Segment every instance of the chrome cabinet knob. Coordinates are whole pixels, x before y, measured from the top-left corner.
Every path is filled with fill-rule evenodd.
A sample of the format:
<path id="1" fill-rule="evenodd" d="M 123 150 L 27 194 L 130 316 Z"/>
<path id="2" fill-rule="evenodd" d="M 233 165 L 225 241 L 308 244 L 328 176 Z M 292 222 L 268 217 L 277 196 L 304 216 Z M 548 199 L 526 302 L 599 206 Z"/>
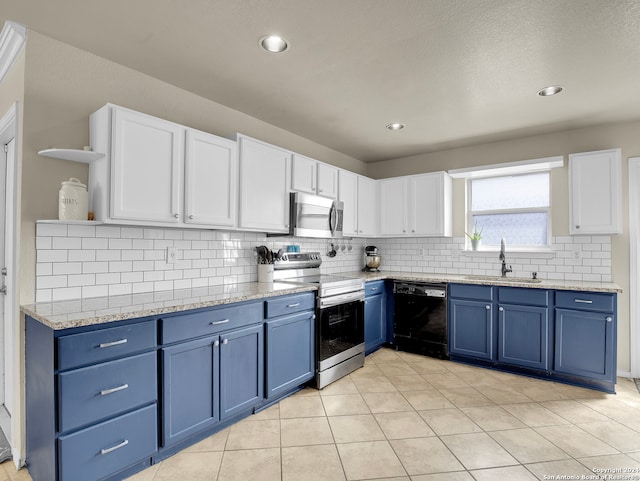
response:
<path id="1" fill-rule="evenodd" d="M 499 311 L 502 312 L 504 312 L 504 308 L 503 307 L 499 307 Z"/>
<path id="2" fill-rule="evenodd" d="M 607 316 L 606 319 L 607 322 L 612 322 L 613 318 L 611 316 Z"/>
<path id="3" fill-rule="evenodd" d="M 191 220 L 195 219 L 194 218 L 194 215 L 192 214 L 187 217 Z"/>
<path id="4" fill-rule="evenodd" d="M 486 305 L 485 308 L 486 310 L 490 310 L 491 308 L 491 306 L 490 305 Z"/>
<path id="5" fill-rule="evenodd" d="M 179 218 L 179 214 L 177 213 L 175 213 L 174 216 L 176 219 Z"/>
<path id="6" fill-rule="evenodd" d="M 218 347 L 220 343 L 219 344 L 219 340 L 215 340 L 213 345 L 215 346 L 213 347 Z"/>
<path id="7" fill-rule="evenodd" d="M 228 343 L 228 339 L 225 339 L 222 341 L 223 345 L 227 345 Z"/>

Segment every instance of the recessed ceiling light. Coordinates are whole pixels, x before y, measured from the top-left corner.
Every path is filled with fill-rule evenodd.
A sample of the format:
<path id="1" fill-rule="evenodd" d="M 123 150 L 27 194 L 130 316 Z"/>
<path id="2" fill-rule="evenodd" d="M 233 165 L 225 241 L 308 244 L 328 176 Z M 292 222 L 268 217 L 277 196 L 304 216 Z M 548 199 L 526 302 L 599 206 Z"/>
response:
<path id="1" fill-rule="evenodd" d="M 557 94 L 563 91 L 565 89 L 561 86 L 549 86 L 544 88 L 543 88 L 536 93 L 540 96 L 552 96 Z"/>
<path id="2" fill-rule="evenodd" d="M 262 48 L 271 53 L 281 53 L 288 49 L 288 43 L 281 37 L 273 35 L 269 35 L 271 36 L 266 36 L 260 39 L 260 44 Z"/>
<path id="3" fill-rule="evenodd" d="M 389 130 L 395 131 L 404 129 L 405 128 L 405 124 L 399 123 L 393 123 L 386 125 L 386 127 Z"/>

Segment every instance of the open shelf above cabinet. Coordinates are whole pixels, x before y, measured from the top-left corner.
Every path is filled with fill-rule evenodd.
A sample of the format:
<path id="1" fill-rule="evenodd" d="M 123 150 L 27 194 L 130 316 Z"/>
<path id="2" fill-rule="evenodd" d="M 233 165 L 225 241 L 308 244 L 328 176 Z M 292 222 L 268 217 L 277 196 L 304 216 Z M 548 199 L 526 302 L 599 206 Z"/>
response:
<path id="1" fill-rule="evenodd" d="M 75 149 L 64 149 L 52 148 L 39 151 L 38 155 L 62 159 L 76 162 L 87 163 L 87 164 L 104 156 L 105 154 L 103 153 L 85 150 Z"/>

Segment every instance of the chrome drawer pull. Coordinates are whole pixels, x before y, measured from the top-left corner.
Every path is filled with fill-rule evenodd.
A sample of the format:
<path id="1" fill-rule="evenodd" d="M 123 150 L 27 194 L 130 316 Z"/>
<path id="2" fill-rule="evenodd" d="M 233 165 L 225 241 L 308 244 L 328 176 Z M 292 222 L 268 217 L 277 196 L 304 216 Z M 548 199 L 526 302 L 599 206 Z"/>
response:
<path id="1" fill-rule="evenodd" d="M 104 455 L 108 454 L 125 446 L 128 445 L 129 441 L 125 439 L 125 440 L 118 444 L 110 448 L 102 449 L 101 448 L 100 454 Z"/>
<path id="2" fill-rule="evenodd" d="M 591 304 L 594 302 L 591 300 L 578 299 L 574 299 L 574 302 L 578 303 Z"/>
<path id="3" fill-rule="evenodd" d="M 227 323 L 231 320 L 229 319 L 223 319 L 225 320 L 215 321 L 211 322 L 210 325 L 218 325 Z"/>
<path id="4" fill-rule="evenodd" d="M 287 305 L 287 308 L 294 308 L 300 306 L 300 303 L 293 303 L 295 304 L 291 304 Z"/>
<path id="5" fill-rule="evenodd" d="M 127 389 L 129 386 L 128 384 L 123 384 L 123 385 L 116 387 L 104 390 L 101 390 L 100 393 L 102 396 L 106 395 L 120 391 Z"/>
<path id="6" fill-rule="evenodd" d="M 127 339 L 125 338 L 120 340 L 106 343 L 103 343 L 99 344 L 99 348 L 106 348 L 110 347 L 127 343 Z"/>

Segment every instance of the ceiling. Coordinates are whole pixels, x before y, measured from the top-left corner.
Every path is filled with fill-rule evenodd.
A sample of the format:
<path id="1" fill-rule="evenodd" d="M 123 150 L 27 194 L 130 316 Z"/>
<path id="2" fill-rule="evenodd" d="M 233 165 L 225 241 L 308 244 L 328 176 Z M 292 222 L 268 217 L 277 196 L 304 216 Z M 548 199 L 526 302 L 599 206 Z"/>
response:
<path id="1" fill-rule="evenodd" d="M 640 119 L 640 2 L 636 0 L 165 0 L 0 0 L 0 18 L 19 22 L 36 31 L 150 75 L 280 127 L 367 163 L 449 148 L 611 122 Z M 283 54 L 269 54 L 259 48 L 259 38 L 276 32 L 288 40 L 291 48 Z M 535 95 L 541 87 L 560 84 L 566 90 L 553 98 Z M 392 132 L 384 127 L 393 121 L 407 124 L 404 130 Z"/>

